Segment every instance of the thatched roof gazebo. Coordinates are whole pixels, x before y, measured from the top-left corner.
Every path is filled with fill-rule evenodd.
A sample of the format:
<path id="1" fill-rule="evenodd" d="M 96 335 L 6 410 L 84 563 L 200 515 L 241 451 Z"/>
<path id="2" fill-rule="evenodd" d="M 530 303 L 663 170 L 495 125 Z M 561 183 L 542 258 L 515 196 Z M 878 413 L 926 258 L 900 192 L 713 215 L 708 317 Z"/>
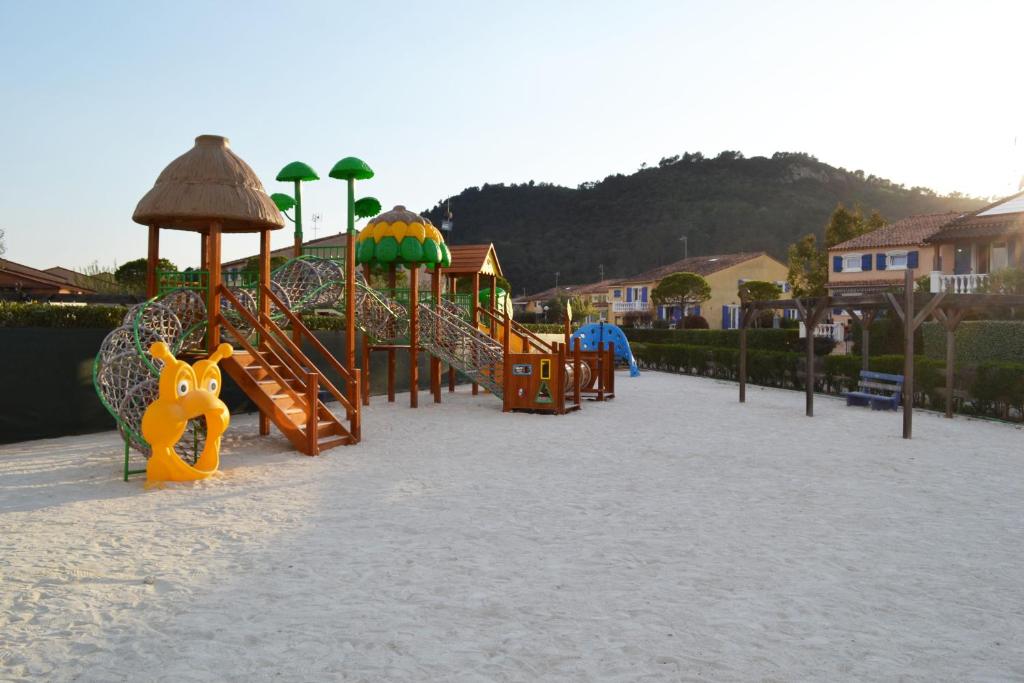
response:
<path id="1" fill-rule="evenodd" d="M 159 260 L 159 229 L 195 231 L 201 234 L 201 262 L 200 285 L 205 291 L 210 325 L 207 337 L 208 349 L 215 349 L 219 341 L 218 315 L 220 298 L 217 293 L 221 280 L 221 233 L 259 233 L 261 237 L 259 278 L 262 283 L 269 283 L 270 231 L 284 227 L 283 216 L 251 167 L 231 150 L 227 138 L 214 135 L 199 135 L 193 148 L 170 163 L 159 175 L 153 187 L 139 202 L 133 214 L 133 221 L 149 227 L 147 282 L 147 298 L 158 295 L 157 265 Z"/>

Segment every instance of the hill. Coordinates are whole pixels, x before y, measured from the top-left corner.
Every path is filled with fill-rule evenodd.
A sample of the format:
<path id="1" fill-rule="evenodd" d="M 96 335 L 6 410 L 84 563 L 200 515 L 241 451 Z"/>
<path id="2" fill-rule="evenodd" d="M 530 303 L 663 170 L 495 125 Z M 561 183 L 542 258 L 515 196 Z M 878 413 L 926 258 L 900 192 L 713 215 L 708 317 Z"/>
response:
<path id="1" fill-rule="evenodd" d="M 926 188 L 907 188 L 862 172 L 832 167 L 807 154 L 780 152 L 768 157 L 745 158 L 737 152 L 723 152 L 713 159 L 696 153 L 662 159 L 657 167 L 643 168 L 629 175 L 618 174 L 573 188 L 537 183 L 470 187 L 450 199 L 455 218 L 454 245 L 494 241 L 504 269 L 516 293 L 538 291 L 554 286 L 554 272 L 560 271 L 559 283 L 584 283 L 598 280 L 600 264 L 606 277 L 623 277 L 683 258 L 682 236 L 687 236 L 689 255 L 764 250 L 784 261 L 788 245 L 810 231 L 822 236 L 825 224 L 837 203 L 860 206 L 867 212 L 876 210 L 890 222 L 913 214 L 974 209 L 984 201 L 959 195 L 939 196 Z M 439 225 L 444 213 L 443 201 L 424 213 Z"/>

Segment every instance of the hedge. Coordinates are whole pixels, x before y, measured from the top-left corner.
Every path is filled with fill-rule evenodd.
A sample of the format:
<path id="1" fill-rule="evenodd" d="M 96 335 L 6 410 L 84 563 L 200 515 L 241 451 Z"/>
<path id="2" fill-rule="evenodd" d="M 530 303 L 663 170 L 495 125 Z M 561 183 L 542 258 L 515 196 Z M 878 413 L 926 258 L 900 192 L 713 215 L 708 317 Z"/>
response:
<path id="1" fill-rule="evenodd" d="M 526 323 L 521 326 L 534 333 L 539 333 L 560 334 L 564 333 L 564 324 L 556 323 Z M 578 324 L 572 322 L 572 329 L 578 329 Z"/>
<path id="2" fill-rule="evenodd" d="M 978 365 L 976 377 L 971 389 L 972 394 L 978 402 L 977 408 L 981 413 L 992 414 L 1004 419 L 1008 419 L 1010 410 L 1015 410 L 1018 416 L 1024 417 L 1024 363 L 1016 362 L 988 362 Z"/>
<path id="3" fill-rule="evenodd" d="M 940 403 L 937 389 L 945 386 L 944 363 L 922 355 L 917 355 L 914 360 L 915 398 L 915 406 L 933 406 Z M 829 355 L 824 358 L 824 381 L 828 391 L 832 393 L 841 393 L 856 388 L 862 366 L 861 357 L 846 355 Z M 904 375 L 904 355 L 892 355 L 870 356 L 868 370 L 899 375 Z"/>
<path id="4" fill-rule="evenodd" d="M 717 347 L 703 345 L 639 343 L 630 345 L 634 355 L 640 365 L 647 368 L 738 381 L 739 352 L 737 348 Z M 803 355 L 798 353 L 753 349 L 748 349 L 747 362 L 748 381 L 754 384 L 779 387 L 792 387 L 797 385 L 797 369 L 803 361 Z"/>
<path id="5" fill-rule="evenodd" d="M 702 329 L 670 330 L 627 328 L 623 330 L 630 342 L 662 344 L 677 344 L 739 349 L 739 330 L 706 330 Z M 799 331 L 794 329 L 757 328 L 748 330 L 747 335 L 748 350 L 784 351 L 798 351 L 805 343 L 799 339 Z"/>
<path id="6" fill-rule="evenodd" d="M 1024 321 L 990 320 L 962 321 L 955 332 L 956 361 L 958 365 L 972 365 L 994 361 L 1017 363 L 1024 362 Z M 930 322 L 923 325 L 923 346 L 925 354 L 930 357 L 945 360 L 946 340 L 945 328 L 938 322 Z"/>
<path id="7" fill-rule="evenodd" d="M 0 327 L 23 328 L 28 327 L 51 328 L 72 328 L 113 329 L 120 326 L 128 307 L 121 305 L 57 305 L 34 302 L 0 302 Z"/>

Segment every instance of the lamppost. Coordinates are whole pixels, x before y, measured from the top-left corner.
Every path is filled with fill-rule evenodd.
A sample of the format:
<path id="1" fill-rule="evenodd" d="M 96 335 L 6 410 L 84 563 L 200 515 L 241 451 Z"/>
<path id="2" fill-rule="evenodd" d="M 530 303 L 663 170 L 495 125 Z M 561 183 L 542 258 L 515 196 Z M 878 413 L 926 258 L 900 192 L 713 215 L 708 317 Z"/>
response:
<path id="1" fill-rule="evenodd" d="M 547 323 L 548 321 L 548 315 L 549 307 L 545 304 L 543 307 L 544 318 L 544 322 Z"/>

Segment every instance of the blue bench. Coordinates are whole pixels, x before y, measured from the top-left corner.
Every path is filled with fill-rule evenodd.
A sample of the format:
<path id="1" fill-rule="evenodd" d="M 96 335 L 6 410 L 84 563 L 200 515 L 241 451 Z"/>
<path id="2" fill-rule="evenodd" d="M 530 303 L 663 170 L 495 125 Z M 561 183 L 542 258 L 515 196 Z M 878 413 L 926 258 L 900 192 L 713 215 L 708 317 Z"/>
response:
<path id="1" fill-rule="evenodd" d="M 900 404 L 904 380 L 904 376 L 870 371 L 860 371 L 860 380 L 857 391 L 846 392 L 847 405 L 858 405 L 865 406 L 870 405 L 873 410 L 882 410 L 886 409 L 897 410 Z"/>

